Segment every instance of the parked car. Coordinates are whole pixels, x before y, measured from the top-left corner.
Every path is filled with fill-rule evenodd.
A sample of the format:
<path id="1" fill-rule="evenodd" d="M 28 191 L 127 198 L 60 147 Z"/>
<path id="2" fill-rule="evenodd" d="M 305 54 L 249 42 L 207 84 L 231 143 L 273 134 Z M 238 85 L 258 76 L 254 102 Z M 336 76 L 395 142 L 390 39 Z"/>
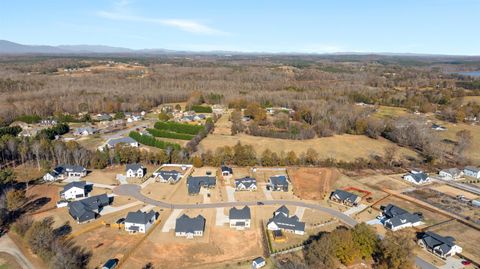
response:
<path id="1" fill-rule="evenodd" d="M 471 261 L 467 260 L 464 260 L 460 263 L 463 263 L 461 264 L 466 266 L 471 264 Z"/>
<path id="2" fill-rule="evenodd" d="M 119 260 L 115 258 L 116 259 L 110 259 L 103 265 L 102 269 L 112 269 L 116 268 L 116 267 L 118 264 Z"/>
<path id="3" fill-rule="evenodd" d="M 257 202 L 257 205 L 264 205 L 264 203 L 262 202 Z"/>

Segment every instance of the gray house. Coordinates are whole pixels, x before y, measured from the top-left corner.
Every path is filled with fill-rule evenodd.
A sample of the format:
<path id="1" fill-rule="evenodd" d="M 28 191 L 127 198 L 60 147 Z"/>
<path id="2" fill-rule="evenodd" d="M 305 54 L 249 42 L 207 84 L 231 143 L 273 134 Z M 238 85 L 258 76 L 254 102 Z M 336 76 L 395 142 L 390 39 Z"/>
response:
<path id="1" fill-rule="evenodd" d="M 391 204 L 386 205 L 388 206 L 381 206 L 380 209 L 382 210 L 381 217 L 384 227 L 393 231 L 396 231 L 405 228 L 410 227 L 414 227 L 423 224 L 421 214 L 415 213 L 410 213 L 403 209 Z"/>
<path id="2" fill-rule="evenodd" d="M 245 177 L 246 178 L 235 179 L 235 187 L 237 191 L 245 191 L 243 190 L 249 191 L 253 191 L 257 190 L 257 183 L 255 178 Z"/>
<path id="3" fill-rule="evenodd" d="M 188 192 L 189 195 L 196 195 L 200 192 L 200 188 L 202 187 L 207 188 L 212 188 L 216 186 L 216 177 L 214 176 L 189 176 L 187 180 Z"/>
<path id="4" fill-rule="evenodd" d="M 289 217 L 289 210 L 284 205 L 274 212 L 274 216 L 267 222 L 267 229 L 272 231 L 276 231 L 281 230 L 294 233 L 296 234 L 303 235 L 305 231 L 305 223 L 300 221 L 298 217 L 294 215 Z"/>
<path id="5" fill-rule="evenodd" d="M 358 204 L 360 202 L 361 198 L 354 194 L 343 190 L 338 189 L 333 192 L 332 192 L 330 196 L 330 200 L 346 205 L 351 206 Z"/>
<path id="6" fill-rule="evenodd" d="M 145 176 L 146 172 L 146 168 L 142 165 L 137 163 L 132 163 L 134 164 L 127 164 L 126 167 L 126 176 L 129 177 L 136 177 L 141 178 Z"/>
<path id="7" fill-rule="evenodd" d="M 274 191 L 283 191 L 287 192 L 288 190 L 289 183 L 286 175 L 277 175 L 269 178 L 269 181 L 268 186 Z"/>
<path id="8" fill-rule="evenodd" d="M 79 223 L 83 223 L 88 222 L 95 219 L 96 217 L 101 211 L 104 207 L 110 204 L 110 198 L 105 194 L 89 197 L 82 200 L 72 202 L 68 204 L 69 212 L 73 219 L 74 219 Z"/>
<path id="9" fill-rule="evenodd" d="M 417 243 L 422 247 L 426 249 L 436 255 L 444 259 L 450 256 L 453 256 L 457 254 L 462 252 L 462 248 L 455 244 L 455 239 L 452 237 L 447 236 L 447 237 L 442 236 L 433 232 L 427 231 L 427 232 L 419 234 Z"/>
<path id="10" fill-rule="evenodd" d="M 238 209 L 234 207 L 229 210 L 229 220 L 230 228 L 235 228 L 238 230 L 243 230 L 247 228 L 250 228 L 251 216 L 251 212 L 249 207 L 245 206 L 244 208 L 240 209 Z"/>
<path id="11" fill-rule="evenodd" d="M 198 215 L 197 217 L 192 218 L 188 216 L 184 213 L 182 216 L 177 219 L 176 218 L 175 234 L 176 236 L 181 237 L 185 237 L 188 239 L 193 239 L 194 237 L 203 236 L 203 233 L 205 228 L 205 224 L 206 220 L 205 219 L 202 215 Z"/>
<path id="12" fill-rule="evenodd" d="M 169 171 L 162 171 L 156 172 L 154 173 L 154 177 L 156 177 L 159 182 L 166 183 L 174 184 L 178 182 L 182 177 L 182 175 L 180 172 L 173 170 Z"/>

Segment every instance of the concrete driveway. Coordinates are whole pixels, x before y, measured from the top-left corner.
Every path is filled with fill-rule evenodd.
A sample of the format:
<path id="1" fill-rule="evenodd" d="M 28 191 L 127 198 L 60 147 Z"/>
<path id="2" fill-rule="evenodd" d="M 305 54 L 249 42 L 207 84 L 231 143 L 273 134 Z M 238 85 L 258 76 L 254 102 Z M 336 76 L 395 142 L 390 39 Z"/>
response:
<path id="1" fill-rule="evenodd" d="M 30 262 L 23 254 L 7 234 L 6 234 L 1 237 L 0 238 L 0 252 L 4 252 L 9 254 L 13 256 L 19 265 L 24 269 L 35 269 L 33 265 Z"/>

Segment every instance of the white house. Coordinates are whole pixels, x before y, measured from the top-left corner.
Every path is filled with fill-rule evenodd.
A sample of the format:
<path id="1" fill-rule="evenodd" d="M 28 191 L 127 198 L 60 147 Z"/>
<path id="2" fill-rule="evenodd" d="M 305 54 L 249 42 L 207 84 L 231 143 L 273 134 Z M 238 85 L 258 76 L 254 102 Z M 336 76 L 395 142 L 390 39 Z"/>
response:
<path id="1" fill-rule="evenodd" d="M 410 173 L 403 176 L 403 179 L 411 183 L 418 185 L 425 184 L 431 181 L 428 175 L 422 172 L 423 173 Z"/>
<path id="2" fill-rule="evenodd" d="M 130 233 L 146 233 L 156 220 L 157 213 L 152 210 L 147 213 L 139 210 L 135 212 L 129 212 L 125 220 L 125 230 L 129 232 Z"/>
<path id="3" fill-rule="evenodd" d="M 222 176 L 225 177 L 229 177 L 229 176 L 233 175 L 233 169 L 230 167 L 223 165 L 221 167 Z"/>
<path id="4" fill-rule="evenodd" d="M 445 169 L 440 171 L 439 174 L 439 176 L 446 180 L 456 180 L 462 177 L 464 172 L 456 168 L 448 168 L 450 169 Z"/>
<path id="5" fill-rule="evenodd" d="M 246 178 L 236 179 L 235 180 L 235 185 L 236 191 L 256 191 L 257 189 L 256 179 L 248 177 L 244 177 Z"/>
<path id="6" fill-rule="evenodd" d="M 262 257 L 257 257 L 259 258 L 255 258 L 252 262 L 252 268 L 254 269 L 258 269 L 264 267 L 266 264 L 266 262 L 264 258 Z"/>
<path id="7" fill-rule="evenodd" d="M 480 178 L 480 169 L 476 167 L 470 166 L 468 166 L 464 168 L 464 175 L 467 176 L 476 178 Z"/>
<path id="8" fill-rule="evenodd" d="M 245 208 L 239 209 L 238 209 L 234 207 L 229 210 L 229 220 L 230 228 L 234 228 L 238 230 L 242 230 L 250 228 L 251 216 L 250 208 L 247 206 L 243 207 Z"/>
<path id="9" fill-rule="evenodd" d="M 86 176 L 87 172 L 86 168 L 83 167 L 78 165 L 59 165 L 54 169 L 43 176 L 44 181 L 51 181 L 62 180 L 68 178 L 80 178 Z"/>
<path id="10" fill-rule="evenodd" d="M 85 181 L 77 181 L 69 183 L 68 183 L 60 193 L 61 198 L 65 200 L 75 200 L 87 197 L 86 186 L 87 185 Z"/>
<path id="11" fill-rule="evenodd" d="M 84 127 L 81 127 L 76 129 L 73 134 L 77 136 L 86 136 L 97 133 L 98 131 L 98 130 L 92 127 L 88 126 Z"/>
<path id="12" fill-rule="evenodd" d="M 127 164 L 126 167 L 126 177 L 136 177 L 140 178 L 144 177 L 146 172 L 146 168 L 143 165 L 136 163 L 132 164 Z"/>
<path id="13" fill-rule="evenodd" d="M 283 231 L 290 232 L 296 234 L 303 235 L 305 231 L 305 223 L 300 221 L 298 217 L 294 215 L 289 217 L 289 210 L 284 205 L 274 212 L 274 216 L 267 222 L 267 229 L 273 231 L 281 230 Z"/>
<path id="14" fill-rule="evenodd" d="M 181 179 L 182 175 L 181 173 L 175 170 L 169 170 L 171 171 L 165 170 L 160 170 L 162 171 L 157 171 L 153 173 L 153 175 L 157 180 L 158 182 L 165 183 L 175 184 L 176 183 Z"/>
<path id="15" fill-rule="evenodd" d="M 126 146 L 135 147 L 139 147 L 139 143 L 130 137 L 125 137 L 121 138 L 113 138 L 108 140 L 106 144 L 106 146 L 110 149 L 114 149 L 117 144 L 121 144 Z M 102 146 L 98 148 L 102 151 L 105 146 Z"/>
<path id="16" fill-rule="evenodd" d="M 428 231 L 420 235 L 417 243 L 422 247 L 436 255 L 444 259 L 462 252 L 462 248 L 455 244 L 455 238 L 448 236 L 445 237 L 440 235 L 433 232 Z"/>
<path id="17" fill-rule="evenodd" d="M 392 204 L 388 204 L 387 206 L 381 206 L 380 208 L 382 211 L 381 215 L 381 219 L 385 228 L 395 231 L 405 228 L 410 227 L 415 227 L 423 224 L 421 215 L 417 213 L 410 213 L 407 211 Z"/>

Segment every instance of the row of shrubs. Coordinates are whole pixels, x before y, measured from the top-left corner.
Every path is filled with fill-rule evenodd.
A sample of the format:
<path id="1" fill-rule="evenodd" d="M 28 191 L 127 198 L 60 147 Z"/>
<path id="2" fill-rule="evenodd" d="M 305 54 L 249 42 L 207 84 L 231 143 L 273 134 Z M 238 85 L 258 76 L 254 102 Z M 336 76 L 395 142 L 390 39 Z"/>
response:
<path id="1" fill-rule="evenodd" d="M 156 147 L 161 149 L 165 149 L 169 147 L 172 147 L 173 149 L 180 150 L 181 146 L 179 144 L 167 142 L 159 140 L 158 140 L 154 137 L 146 135 L 141 135 L 140 133 L 133 131 L 132 130 L 129 134 L 130 137 L 140 143 L 149 146 Z"/>
<path id="2" fill-rule="evenodd" d="M 152 135 L 152 136 L 157 137 L 169 138 L 185 140 L 191 140 L 194 136 L 195 135 L 180 133 L 173 132 L 157 129 L 150 129 L 150 128 L 146 130 Z"/>
<path id="3" fill-rule="evenodd" d="M 54 126 L 53 127 L 41 130 L 38 135 L 40 137 L 44 137 L 49 139 L 52 140 L 58 135 L 62 135 L 68 133 L 70 129 L 68 124 L 64 123 L 59 123 Z"/>
<path id="4" fill-rule="evenodd" d="M 8 135 L 17 136 L 22 130 L 22 128 L 18 126 L 13 126 L 11 127 L 1 127 L 0 130 L 0 137 L 2 137 L 4 135 Z"/>
<path id="5" fill-rule="evenodd" d="M 204 126 L 194 125 L 185 124 L 174 122 L 156 122 L 154 126 L 156 128 L 154 129 L 167 130 L 173 132 L 185 134 L 195 135 L 202 131 L 205 127 Z"/>
<path id="6" fill-rule="evenodd" d="M 192 110 L 197 113 L 212 113 L 212 108 L 209 106 L 196 105 L 192 105 L 191 107 L 191 111 Z"/>

